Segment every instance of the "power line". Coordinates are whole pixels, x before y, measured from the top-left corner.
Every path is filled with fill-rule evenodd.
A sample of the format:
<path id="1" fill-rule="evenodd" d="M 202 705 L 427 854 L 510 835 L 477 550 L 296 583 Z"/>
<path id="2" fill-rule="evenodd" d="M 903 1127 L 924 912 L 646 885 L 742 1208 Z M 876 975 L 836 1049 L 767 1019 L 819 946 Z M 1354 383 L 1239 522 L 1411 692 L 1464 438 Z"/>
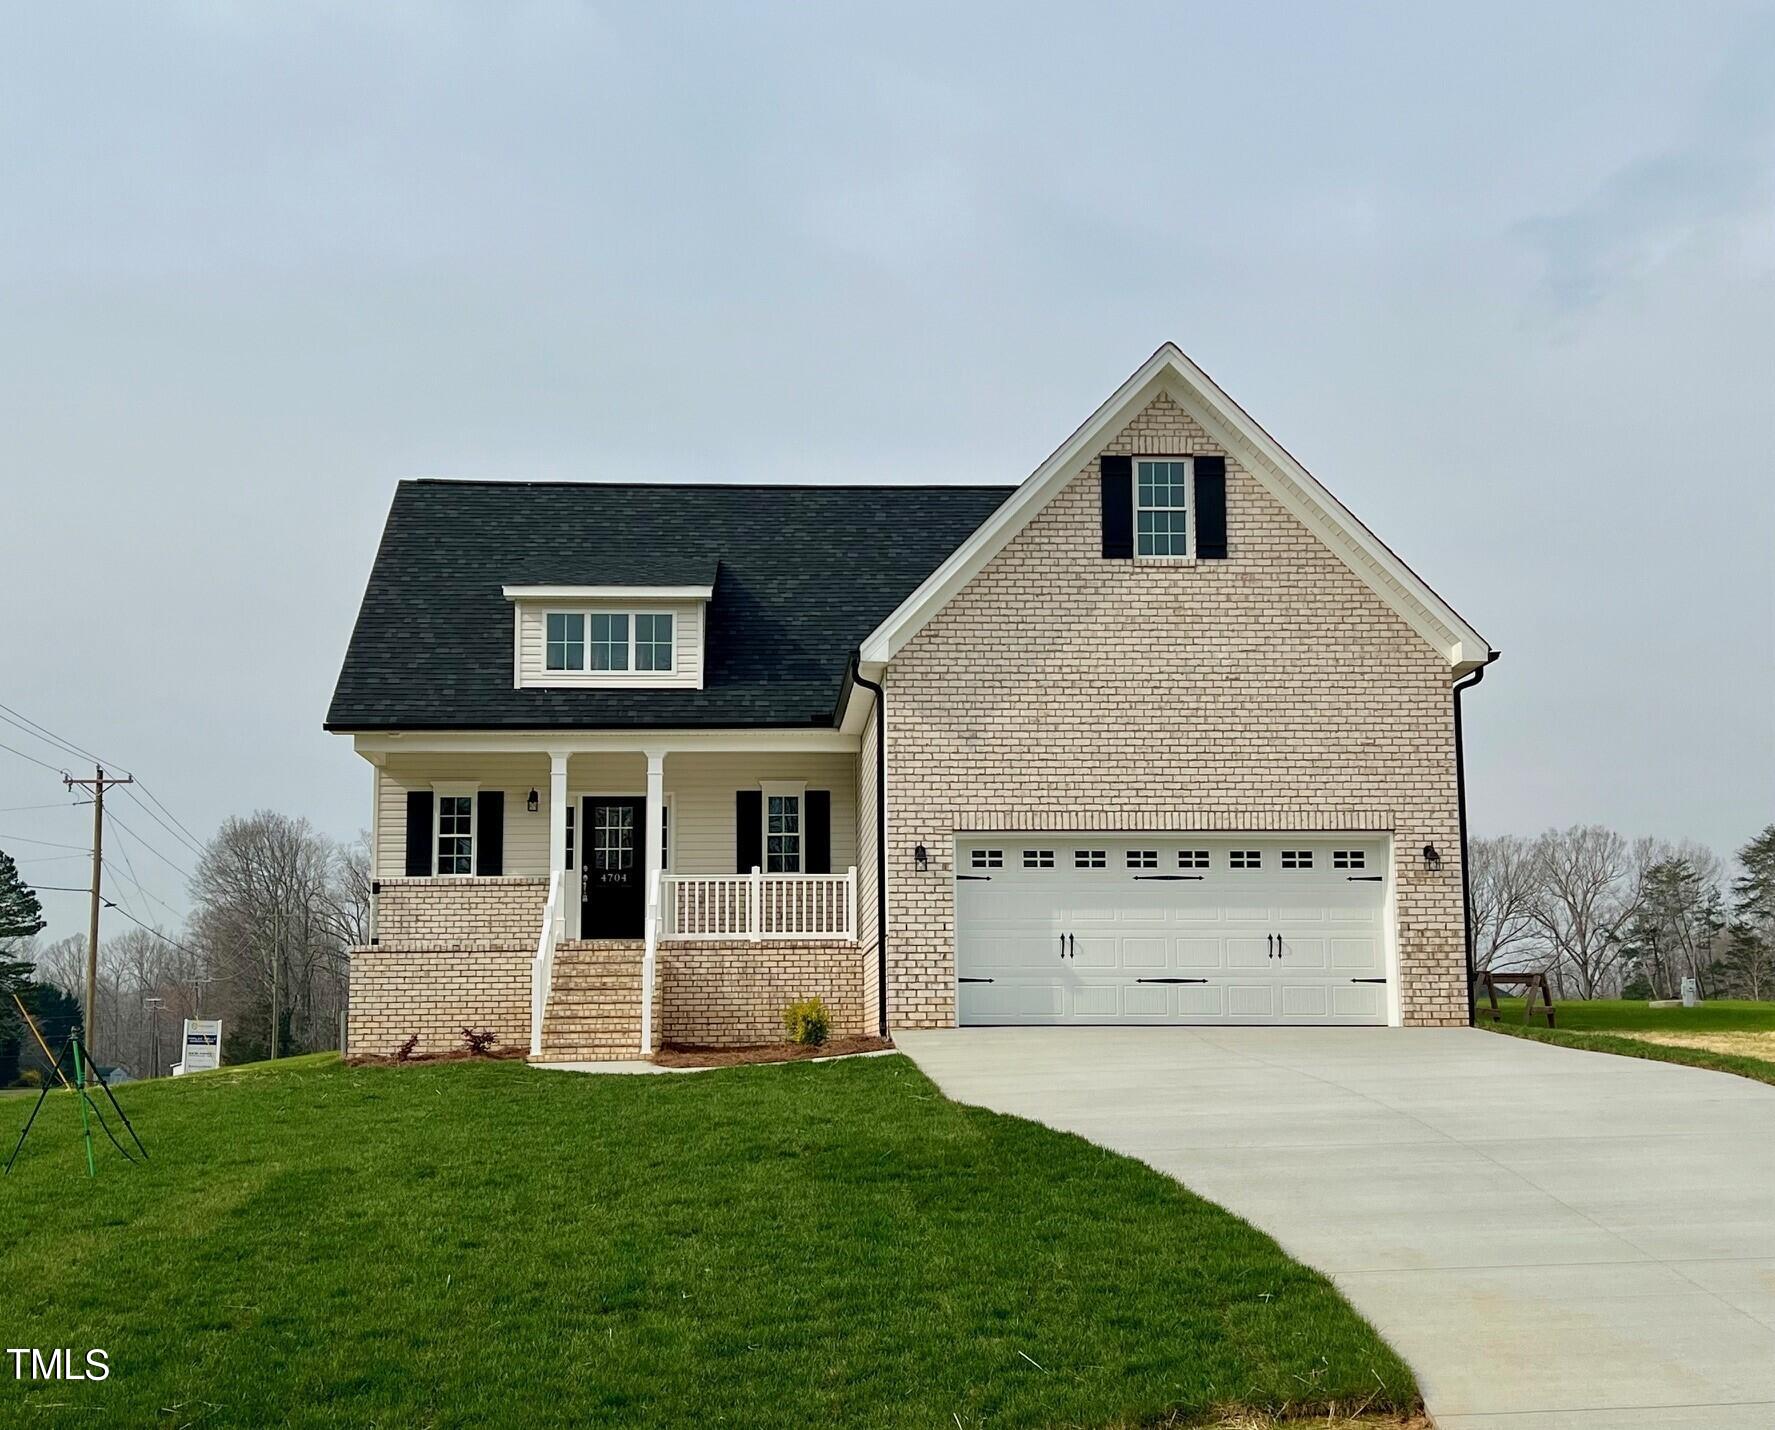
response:
<path id="1" fill-rule="evenodd" d="M 201 843 L 174 828 L 134 795 L 132 791 L 126 787 L 125 794 L 132 798 L 132 802 L 184 846 L 200 857 L 206 852 Z"/>
<path id="2" fill-rule="evenodd" d="M 34 892 L 70 892 L 90 895 L 91 891 L 90 887 L 54 886 L 35 884 L 30 886 Z"/>
<path id="3" fill-rule="evenodd" d="M 17 719 L 8 719 L 0 715 L 8 723 L 32 733 L 69 753 L 103 764 L 111 764 L 124 769 L 118 762 L 108 761 L 59 735 L 10 706 L 0 702 L 0 709 Z M 131 774 L 126 767 L 123 773 Z"/>
<path id="4" fill-rule="evenodd" d="M 0 748 L 58 775 L 63 775 L 68 772 L 64 769 L 56 767 L 10 745 L 0 743 Z"/>
<path id="5" fill-rule="evenodd" d="M 135 874 L 133 866 L 129 867 L 127 873 L 119 870 L 106 859 L 105 866 L 116 878 L 127 880 L 143 898 L 157 904 L 175 918 L 183 920 L 185 915 L 148 890 Z M 127 863 L 127 851 L 125 857 Z"/>
<path id="6" fill-rule="evenodd" d="M 109 859 L 101 859 L 101 863 L 104 870 L 109 872 L 116 879 L 121 880 L 124 876 Z M 119 888 L 119 898 L 124 902 L 125 908 L 129 908 L 127 894 Z M 138 883 L 138 893 L 141 891 Z"/>
<path id="7" fill-rule="evenodd" d="M 149 852 L 153 854 L 188 880 L 193 877 L 190 873 L 142 838 L 138 833 L 128 826 L 113 812 L 110 816 L 110 822 L 128 834 Z"/>
<path id="8" fill-rule="evenodd" d="M 153 792 L 153 791 L 138 779 L 137 784 L 153 803 L 160 808 L 173 823 L 188 837 L 195 852 L 201 855 L 204 851 L 204 844 Z"/>
<path id="9" fill-rule="evenodd" d="M 39 811 L 49 809 L 71 808 L 80 807 L 83 801 L 62 801 L 46 804 L 6 807 L 0 807 L 0 813 Z"/>
<path id="10" fill-rule="evenodd" d="M 86 846 L 61 842 L 44 840 L 20 835 L 0 833 L 0 840 L 9 840 L 21 843 L 41 845 L 49 847 L 83 851 L 90 854 L 90 846 Z"/>

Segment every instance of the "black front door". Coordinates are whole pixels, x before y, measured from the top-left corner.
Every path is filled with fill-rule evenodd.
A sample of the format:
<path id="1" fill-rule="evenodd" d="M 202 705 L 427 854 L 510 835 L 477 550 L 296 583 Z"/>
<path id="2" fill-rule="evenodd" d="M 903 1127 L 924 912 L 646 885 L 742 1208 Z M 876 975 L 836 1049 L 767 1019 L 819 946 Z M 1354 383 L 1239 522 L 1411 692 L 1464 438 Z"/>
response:
<path id="1" fill-rule="evenodd" d="M 641 938 L 644 932 L 645 799 L 637 797 L 591 797 L 584 799 L 581 826 L 583 848 L 581 937 L 586 938 Z"/>

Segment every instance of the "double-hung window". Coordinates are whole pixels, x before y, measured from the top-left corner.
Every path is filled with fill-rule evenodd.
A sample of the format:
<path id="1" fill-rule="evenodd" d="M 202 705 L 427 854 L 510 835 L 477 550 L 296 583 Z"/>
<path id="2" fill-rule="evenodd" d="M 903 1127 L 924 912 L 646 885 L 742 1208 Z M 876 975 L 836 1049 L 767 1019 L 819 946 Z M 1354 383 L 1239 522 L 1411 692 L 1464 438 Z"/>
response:
<path id="1" fill-rule="evenodd" d="M 1189 492 L 1191 462 L 1186 458 L 1138 458 L 1134 460 L 1136 535 L 1136 557 L 1182 558 L 1191 556 Z"/>
<path id="2" fill-rule="evenodd" d="M 799 873 L 803 866 L 802 798 L 799 793 L 776 793 L 767 791 L 765 795 L 765 873 Z"/>
<path id="3" fill-rule="evenodd" d="M 668 613 L 640 613 L 635 616 L 635 668 L 640 671 L 670 672 L 673 668 L 673 616 Z"/>
<path id="4" fill-rule="evenodd" d="M 585 615 L 578 613 L 550 612 L 546 618 L 546 668 L 551 671 L 581 671 L 585 664 Z"/>
<path id="5" fill-rule="evenodd" d="M 631 668 L 630 655 L 630 618 L 627 614 L 595 613 L 590 617 L 591 633 L 590 651 L 591 657 L 591 669 L 595 671 L 625 671 Z"/>
<path id="6" fill-rule="evenodd" d="M 436 798 L 436 873 L 440 875 L 471 875 L 474 868 L 475 799 L 473 794 L 440 794 Z"/>

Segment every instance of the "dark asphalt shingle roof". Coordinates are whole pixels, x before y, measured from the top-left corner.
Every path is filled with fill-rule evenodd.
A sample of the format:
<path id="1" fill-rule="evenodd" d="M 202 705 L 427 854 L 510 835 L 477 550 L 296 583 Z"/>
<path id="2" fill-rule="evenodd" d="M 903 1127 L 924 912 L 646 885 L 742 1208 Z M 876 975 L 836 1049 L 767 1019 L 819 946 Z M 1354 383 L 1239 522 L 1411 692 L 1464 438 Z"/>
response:
<path id="1" fill-rule="evenodd" d="M 327 718 L 329 729 L 810 725 L 828 722 L 856 646 L 1012 493 L 1012 486 L 766 486 L 456 482 L 424 480 L 399 484 Z M 501 592 L 505 585 L 708 585 L 715 589 L 707 610 L 704 689 L 513 689 L 513 611 Z"/>

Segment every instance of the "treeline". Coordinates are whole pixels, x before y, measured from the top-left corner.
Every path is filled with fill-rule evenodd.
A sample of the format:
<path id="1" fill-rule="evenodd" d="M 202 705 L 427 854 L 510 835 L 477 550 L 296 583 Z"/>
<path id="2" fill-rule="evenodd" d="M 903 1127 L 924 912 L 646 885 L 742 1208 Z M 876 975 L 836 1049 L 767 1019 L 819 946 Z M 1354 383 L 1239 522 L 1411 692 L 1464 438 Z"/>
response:
<path id="1" fill-rule="evenodd" d="M 1549 831 L 1533 839 L 1510 835 L 1471 840 L 1470 891 L 1476 970 L 1536 970 L 1549 974 L 1557 995 L 1572 998 L 1677 998 L 1684 978 L 1695 978 L 1702 997 L 1775 998 L 1775 825 L 1771 825 L 1737 851 L 1735 868 L 1728 870 L 1715 853 L 1694 843 L 1628 838 L 1594 824 Z"/>
<path id="2" fill-rule="evenodd" d="M 262 810 L 251 817 L 228 819 L 205 847 L 189 885 L 191 914 L 180 926 L 124 926 L 116 913 L 107 913 L 100 944 L 93 1044 L 98 1061 L 143 1076 L 164 1075 L 181 1054 L 179 1039 L 186 1016 L 223 1019 L 225 1062 L 236 1063 L 337 1047 L 347 998 L 347 949 L 367 940 L 370 898 L 369 857 L 365 840 L 342 844 L 316 832 L 305 819 Z M 18 984 L 29 981 L 84 1004 L 87 940 L 82 933 L 47 943 L 36 934 L 13 938 L 3 952 Z M 0 1085 L 5 1085 L 7 1039 L 18 1045 L 18 1062 L 26 1069 L 42 1062 L 0 1016 Z"/>

